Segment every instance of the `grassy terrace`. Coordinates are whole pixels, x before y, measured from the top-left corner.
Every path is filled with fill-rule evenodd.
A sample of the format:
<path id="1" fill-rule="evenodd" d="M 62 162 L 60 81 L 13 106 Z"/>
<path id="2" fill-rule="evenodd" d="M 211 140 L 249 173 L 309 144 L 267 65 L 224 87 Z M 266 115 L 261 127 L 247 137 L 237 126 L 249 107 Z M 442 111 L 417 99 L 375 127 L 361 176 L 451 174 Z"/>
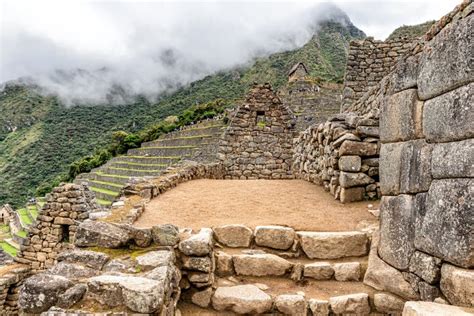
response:
<path id="1" fill-rule="evenodd" d="M 132 169 L 127 168 L 113 167 L 108 167 L 108 169 L 117 170 L 129 171 L 138 172 L 143 172 L 147 173 L 154 172 L 159 172 L 163 171 L 160 169 L 150 170 Z"/>
<path id="2" fill-rule="evenodd" d="M 127 176 L 119 175 L 108 174 L 101 171 L 98 171 L 94 173 L 101 176 L 104 176 L 118 178 L 127 179 L 131 177 Z"/>
<path id="3" fill-rule="evenodd" d="M 4 251 L 11 256 L 14 257 L 16 256 L 18 251 L 15 247 L 8 243 L 4 241 L 0 241 L 0 246 L 3 250 Z"/>
<path id="4" fill-rule="evenodd" d="M 197 148 L 197 146 L 185 145 L 181 146 L 161 146 L 145 147 L 135 148 L 140 150 L 145 149 L 192 149 Z"/>
<path id="5" fill-rule="evenodd" d="M 119 156 L 122 157 L 132 158 L 143 159 L 171 159 L 178 160 L 182 158 L 181 156 L 135 156 L 129 155 L 131 156 Z"/>
<path id="6" fill-rule="evenodd" d="M 124 186 L 123 185 L 115 183 L 103 181 L 95 180 L 89 180 L 90 183 L 94 183 L 99 184 L 112 186 L 117 188 L 120 189 Z"/>
<path id="7" fill-rule="evenodd" d="M 23 209 L 18 209 L 17 212 L 19 214 L 20 220 L 24 226 L 28 226 L 32 224 L 32 222 L 29 216 L 28 215 L 28 210 L 25 208 L 21 208 Z"/>
<path id="8" fill-rule="evenodd" d="M 116 161 L 118 162 L 114 162 L 114 164 L 124 164 L 134 166 L 151 166 L 162 167 L 166 167 L 169 165 L 167 164 L 154 164 L 138 163 L 128 162 Z"/>
<path id="9" fill-rule="evenodd" d="M 109 190 L 100 188 L 92 187 L 91 185 L 90 189 L 95 192 L 101 193 L 115 197 L 119 195 L 119 192 Z"/>
<path id="10" fill-rule="evenodd" d="M 165 140 L 167 141 L 172 140 L 189 139 L 206 138 L 210 138 L 214 136 L 215 135 L 205 134 L 207 135 L 203 135 L 185 136 L 175 137 L 167 139 L 158 139 L 158 141 L 162 141 Z"/>
<path id="11" fill-rule="evenodd" d="M 110 201 L 96 198 L 97 203 L 102 206 L 109 206 L 113 203 Z"/>
<path id="12" fill-rule="evenodd" d="M 38 210 L 36 206 L 32 205 L 30 205 L 29 207 L 28 205 L 28 210 L 31 215 L 34 219 L 36 219 L 38 215 Z"/>
<path id="13" fill-rule="evenodd" d="M 17 231 L 16 234 L 16 235 L 20 237 L 25 238 L 27 237 L 27 232 L 23 230 L 19 230 L 21 231 Z"/>

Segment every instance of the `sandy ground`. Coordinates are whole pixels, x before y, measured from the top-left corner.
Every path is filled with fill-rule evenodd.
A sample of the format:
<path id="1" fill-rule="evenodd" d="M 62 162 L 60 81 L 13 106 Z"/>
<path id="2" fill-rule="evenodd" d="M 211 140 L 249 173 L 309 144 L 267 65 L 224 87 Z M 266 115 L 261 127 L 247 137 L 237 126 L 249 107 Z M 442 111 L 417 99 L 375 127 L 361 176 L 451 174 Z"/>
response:
<path id="1" fill-rule="evenodd" d="M 342 204 L 336 200 L 320 186 L 301 180 L 210 180 L 204 179 L 184 183 L 154 199 L 148 204 L 146 210 L 134 225 L 140 227 L 150 227 L 157 224 L 171 223 L 181 227 L 186 227 L 197 229 L 204 227 L 211 227 L 228 224 L 244 224 L 253 228 L 259 225 L 287 225 L 299 230 L 332 231 L 354 230 L 361 221 L 375 222 L 374 216 L 367 211 L 370 204 L 372 209 L 378 208 L 378 203 L 373 201 Z"/>

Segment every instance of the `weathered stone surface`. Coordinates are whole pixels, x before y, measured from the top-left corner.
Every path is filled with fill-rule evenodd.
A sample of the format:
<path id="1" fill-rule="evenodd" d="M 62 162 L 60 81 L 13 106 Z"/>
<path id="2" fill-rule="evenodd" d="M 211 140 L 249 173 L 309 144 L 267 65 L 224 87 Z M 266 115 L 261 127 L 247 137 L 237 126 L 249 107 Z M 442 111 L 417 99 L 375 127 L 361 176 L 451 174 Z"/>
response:
<path id="1" fill-rule="evenodd" d="M 423 114 L 423 132 L 428 142 L 444 142 L 461 140 L 474 137 L 474 127 L 472 123 L 474 120 L 474 95 L 472 92 L 474 88 L 474 83 L 462 87 L 429 100 L 425 102 Z"/>
<path id="2" fill-rule="evenodd" d="M 441 30 L 427 45 L 423 50 L 420 59 L 419 76 L 417 80 L 420 98 L 424 99 L 428 99 L 446 92 L 463 84 L 470 83 L 473 79 L 472 53 L 474 50 L 474 40 L 472 30 L 474 27 L 474 17 L 471 13 L 471 15 L 463 19 L 452 22 Z"/>
<path id="3" fill-rule="evenodd" d="M 204 290 L 200 291 L 196 291 L 191 294 L 191 301 L 192 303 L 201 307 L 204 308 L 208 307 L 211 301 L 211 296 L 212 298 L 213 292 L 212 287 L 209 287 Z"/>
<path id="4" fill-rule="evenodd" d="M 325 300 L 311 299 L 308 302 L 308 304 L 309 308 L 314 316 L 325 316 L 329 315 L 329 302 Z"/>
<path id="5" fill-rule="evenodd" d="M 364 277 L 364 283 L 375 288 L 375 289 L 392 293 L 409 300 L 415 300 L 419 299 L 419 295 L 404 278 L 401 272 L 391 266 L 378 257 L 377 250 L 379 242 L 379 233 L 374 233 L 372 241 L 371 250 L 369 254 L 368 268 Z"/>
<path id="6" fill-rule="evenodd" d="M 202 228 L 197 234 L 193 235 L 185 240 L 181 241 L 179 244 L 179 248 L 181 252 L 188 256 L 203 256 L 207 255 L 211 252 L 213 241 L 213 233 L 212 229 L 208 228 Z"/>
<path id="7" fill-rule="evenodd" d="M 99 252 L 84 250 L 76 249 L 74 250 L 60 252 L 57 257 L 57 261 L 63 261 L 71 263 L 80 263 L 93 269 L 101 270 L 105 263 L 109 260 L 109 256 L 103 253 Z"/>
<path id="8" fill-rule="evenodd" d="M 71 281 L 64 277 L 46 274 L 38 274 L 27 279 L 24 283 L 20 291 L 19 300 L 19 305 L 24 312 L 29 313 L 40 313 L 46 311 L 57 303 L 58 297 L 68 289 L 74 285 Z"/>
<path id="9" fill-rule="evenodd" d="M 340 171 L 339 182 L 342 188 L 347 188 L 359 186 L 364 186 L 375 182 L 376 181 L 364 173 L 361 172 L 357 173 Z"/>
<path id="10" fill-rule="evenodd" d="M 381 212 L 380 217 L 380 242 L 378 252 L 381 258 L 394 267 L 401 270 L 408 270 L 410 258 L 415 249 L 414 244 L 415 233 L 414 228 L 414 196 L 410 195 L 399 195 L 394 197 L 390 196 L 383 196 L 380 208 Z"/>
<path id="11" fill-rule="evenodd" d="M 432 145 L 426 143 L 425 140 L 416 140 L 403 143 L 403 149 L 401 158 L 400 183 L 400 193 L 416 193 L 428 191 L 431 181 L 431 159 Z"/>
<path id="12" fill-rule="evenodd" d="M 390 81 L 391 85 L 390 89 L 394 92 L 399 92 L 403 90 L 411 88 L 416 87 L 418 75 L 419 55 L 410 56 L 401 62 L 400 61 L 396 64 L 395 68 L 391 74 Z"/>
<path id="13" fill-rule="evenodd" d="M 362 256 L 367 254 L 368 246 L 368 240 L 365 233 L 357 232 L 297 232 L 301 242 L 301 246 L 305 254 L 312 259 L 316 258 L 321 259 L 334 259 L 353 256 Z"/>
<path id="14" fill-rule="evenodd" d="M 397 296 L 387 293 L 375 293 L 374 296 L 374 304 L 377 311 L 378 312 L 389 314 L 401 313 L 404 307 L 405 301 Z"/>
<path id="15" fill-rule="evenodd" d="M 218 242 L 226 246 L 231 247 L 242 247 L 244 248 L 249 247 L 252 240 L 253 233 L 251 229 L 244 225 L 238 224 L 233 224 L 231 225 L 226 225 L 214 228 L 214 233 Z"/>
<path id="16" fill-rule="evenodd" d="M 410 89 L 397 93 L 387 97 L 387 102 L 382 103 L 380 118 L 380 140 L 384 143 L 410 140 L 422 137 L 422 116 L 423 102 L 418 100 L 417 89 Z"/>
<path id="17" fill-rule="evenodd" d="M 403 316 L 444 316 L 448 315 L 465 316 L 470 316 L 474 315 L 474 309 L 470 308 L 440 304 L 431 302 L 411 301 L 405 304 L 403 311 Z"/>
<path id="18" fill-rule="evenodd" d="M 441 278 L 440 287 L 443 294 L 444 294 L 451 304 L 457 305 L 474 307 L 474 270 L 470 269 L 471 270 L 456 267 L 446 263 L 442 265 L 441 274 Z"/>
<path id="19" fill-rule="evenodd" d="M 361 266 L 359 262 L 345 262 L 343 263 L 337 263 L 333 265 L 335 279 L 338 281 L 359 281 L 361 273 Z"/>
<path id="20" fill-rule="evenodd" d="M 205 273 L 211 272 L 212 262 L 211 258 L 207 257 L 192 257 L 182 256 L 181 261 L 182 259 L 182 265 L 184 269 L 198 271 L 203 272 L 207 272 Z"/>
<path id="21" fill-rule="evenodd" d="M 78 284 L 68 289 L 63 293 L 58 296 L 58 300 L 56 304 L 55 305 L 62 308 L 66 308 L 66 309 L 70 307 L 82 299 L 87 290 L 87 286 L 84 284 Z"/>
<path id="22" fill-rule="evenodd" d="M 162 250 L 158 251 L 151 251 L 144 254 L 136 257 L 137 264 L 143 269 L 147 270 L 148 269 L 153 269 L 157 267 L 163 266 L 167 266 L 173 264 L 175 260 L 174 252 L 166 250 Z"/>
<path id="23" fill-rule="evenodd" d="M 398 195 L 400 192 L 400 178 L 402 166 L 402 155 L 404 147 L 404 143 L 391 143 L 389 144 L 382 144 L 380 152 L 379 165 L 380 189 L 383 195 Z"/>
<path id="24" fill-rule="evenodd" d="M 164 224 L 162 225 L 156 225 L 152 227 L 152 236 L 155 243 L 162 246 L 173 246 L 177 244 L 178 244 L 179 240 L 179 230 L 175 225 L 169 224 Z"/>
<path id="25" fill-rule="evenodd" d="M 433 284 L 439 281 L 440 277 L 440 270 L 441 260 L 435 257 L 431 256 L 419 251 L 415 251 L 413 255 L 410 260 L 410 265 L 409 270 L 427 282 Z"/>
<path id="26" fill-rule="evenodd" d="M 338 162 L 339 170 L 343 171 L 352 172 L 356 172 L 360 171 L 361 165 L 361 160 L 360 156 L 341 156 Z"/>
<path id="27" fill-rule="evenodd" d="M 275 298 L 275 306 L 278 311 L 286 315 L 303 316 L 307 316 L 307 306 L 305 298 L 301 295 L 280 295 Z"/>
<path id="28" fill-rule="evenodd" d="M 342 143 L 342 144 L 339 150 L 339 155 L 342 156 L 348 155 L 367 156 L 373 156 L 377 154 L 377 144 L 365 142 L 360 142 L 348 140 L 347 140 Z"/>
<path id="29" fill-rule="evenodd" d="M 257 245 L 271 248 L 285 250 L 290 248 L 293 244 L 296 235 L 294 230 L 292 228 L 280 226 L 257 226 L 255 229 L 255 242 Z"/>
<path id="30" fill-rule="evenodd" d="M 329 298 L 329 301 L 332 311 L 336 314 L 347 314 L 351 313 L 356 314 L 366 315 L 370 313 L 370 307 L 368 297 L 368 295 L 364 293 L 353 294 L 333 297 Z"/>
<path id="31" fill-rule="evenodd" d="M 108 248 L 118 248 L 125 245 L 131 239 L 127 231 L 115 225 L 109 223 L 96 221 L 83 221 L 77 229 L 75 241 L 75 245 L 81 247 L 89 247 L 96 246 Z"/>
<path id="32" fill-rule="evenodd" d="M 217 275 L 222 276 L 232 275 L 234 272 L 234 268 L 233 263 L 232 256 L 224 252 L 220 251 L 216 253 L 216 271 Z"/>
<path id="33" fill-rule="evenodd" d="M 47 272 L 54 275 L 62 276 L 69 279 L 74 280 L 82 279 L 87 278 L 98 275 L 100 272 L 100 270 L 93 269 L 83 265 L 74 263 L 63 262 L 59 262 Z"/>
<path id="34" fill-rule="evenodd" d="M 463 141 L 435 144 L 433 149 L 431 163 L 431 170 L 433 178 L 455 178 L 474 177 L 474 139 L 469 139 Z"/>
<path id="35" fill-rule="evenodd" d="M 224 287 L 218 287 L 215 292 L 212 298 L 212 304 L 215 309 L 219 311 L 226 310 L 231 310 L 236 313 L 243 314 L 254 313 L 252 314 L 268 312 L 272 306 L 272 298 L 267 294 L 254 285 L 236 285 L 238 286 Z"/>
<path id="36" fill-rule="evenodd" d="M 245 254 L 241 255 L 234 255 L 233 258 L 234 267 L 236 274 L 240 275 L 253 276 L 262 276 L 271 275 L 276 276 L 283 275 L 291 270 L 292 266 L 292 263 L 278 256 L 271 254 L 254 254 L 248 255 Z"/>
<path id="37" fill-rule="evenodd" d="M 151 229 L 143 228 L 137 228 L 130 225 L 124 225 L 121 227 L 123 227 L 129 231 L 129 234 L 131 239 L 138 247 L 142 247 L 144 248 L 150 246 L 150 245 L 153 240 Z"/>
<path id="38" fill-rule="evenodd" d="M 438 297 L 440 296 L 440 291 L 438 287 L 434 285 L 431 285 L 421 280 L 418 283 L 418 288 L 420 295 L 420 299 L 424 301 L 433 301 Z"/>
<path id="39" fill-rule="evenodd" d="M 348 203 L 357 201 L 361 201 L 364 199 L 365 189 L 364 187 L 353 187 L 351 188 L 341 188 L 340 195 L 340 201 L 343 203 Z"/>
<path id="40" fill-rule="evenodd" d="M 474 206 L 474 179 L 446 179 L 444 180 L 433 180 L 432 184 L 428 193 L 426 204 L 426 213 L 423 220 L 421 230 L 416 232 L 415 243 L 416 248 L 462 267 L 470 268 L 474 266 L 474 253 L 472 249 L 474 235 L 472 233 L 472 227 L 474 227 L 473 204 Z"/>
<path id="41" fill-rule="evenodd" d="M 304 267 L 304 276 L 318 280 L 327 280 L 331 279 L 334 274 L 334 270 L 330 263 L 328 262 L 316 262 L 314 263 L 306 264 Z"/>

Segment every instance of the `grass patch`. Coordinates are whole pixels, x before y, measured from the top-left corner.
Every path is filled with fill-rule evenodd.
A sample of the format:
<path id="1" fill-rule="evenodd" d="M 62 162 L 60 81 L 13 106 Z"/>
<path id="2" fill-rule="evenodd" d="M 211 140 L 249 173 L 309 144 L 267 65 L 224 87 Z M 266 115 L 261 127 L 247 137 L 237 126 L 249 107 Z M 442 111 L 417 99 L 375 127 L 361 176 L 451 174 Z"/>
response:
<path id="1" fill-rule="evenodd" d="M 20 230 L 16 232 L 16 235 L 22 238 L 26 238 L 27 236 L 27 232 L 23 230 Z"/>
<path id="2" fill-rule="evenodd" d="M 93 187 L 91 185 L 90 190 L 96 192 L 101 193 L 115 197 L 119 195 L 120 193 L 121 192 L 117 192 L 105 189 Z"/>
<path id="3" fill-rule="evenodd" d="M 32 220 L 31 219 L 28 215 L 28 210 L 25 208 L 21 208 L 23 209 L 18 209 L 17 212 L 18 213 L 20 217 L 20 221 L 25 225 L 28 226 L 32 224 Z"/>
<path id="4" fill-rule="evenodd" d="M 89 180 L 90 183 L 95 183 L 99 184 L 112 186 L 120 189 L 124 186 L 123 185 L 111 182 L 102 181 L 96 180 Z"/>
<path id="5" fill-rule="evenodd" d="M 167 164 L 149 164 L 139 163 L 129 162 L 125 162 L 119 161 L 121 162 L 115 162 L 112 164 L 124 164 L 134 166 L 151 166 L 162 167 L 166 167 L 169 165 Z"/>
<path id="6" fill-rule="evenodd" d="M 121 156 L 125 158 L 126 157 L 138 159 L 171 159 L 178 160 L 182 158 L 181 156 L 135 156 L 129 155 L 131 156 Z"/>
<path id="7" fill-rule="evenodd" d="M 105 176 L 109 177 L 118 178 L 126 179 L 130 178 L 129 176 L 117 175 L 111 174 L 107 174 L 103 172 L 99 171 L 99 172 L 94 173 L 100 176 Z"/>
<path id="8" fill-rule="evenodd" d="M 210 138 L 214 136 L 215 135 L 195 135 L 193 136 L 186 136 L 176 137 L 172 138 L 158 139 L 158 142 L 165 141 L 174 140 L 189 139 L 206 138 Z"/>
<path id="9" fill-rule="evenodd" d="M 104 253 L 111 257 L 113 259 L 126 257 L 130 257 L 131 259 L 135 259 L 139 256 L 148 252 L 156 250 L 156 246 L 151 246 L 146 248 L 142 248 L 131 246 L 129 247 L 131 248 L 123 248 L 113 249 L 101 247 L 94 247 L 86 248 L 87 250 Z"/>
<path id="10" fill-rule="evenodd" d="M 194 149 L 198 147 L 194 146 L 186 146 L 182 145 L 184 146 L 162 146 L 144 147 L 136 148 L 140 150 L 149 149 Z"/>
<path id="11" fill-rule="evenodd" d="M 4 252 L 5 252 L 11 256 L 14 257 L 16 257 L 18 250 L 14 247 L 8 243 L 3 241 L 0 241 L 0 246 Z"/>
<path id="12" fill-rule="evenodd" d="M 10 229 L 9 225 L 7 225 L 1 224 L 0 227 L 0 232 L 5 233 L 9 233 Z"/>
<path id="13" fill-rule="evenodd" d="M 109 206 L 113 203 L 110 201 L 96 198 L 96 200 L 99 205 L 105 206 Z"/>
<path id="14" fill-rule="evenodd" d="M 109 169 L 114 170 L 130 171 L 137 172 L 151 173 L 152 172 L 160 172 L 163 170 L 161 169 L 148 170 L 136 169 L 123 168 L 117 167 L 108 167 Z"/>

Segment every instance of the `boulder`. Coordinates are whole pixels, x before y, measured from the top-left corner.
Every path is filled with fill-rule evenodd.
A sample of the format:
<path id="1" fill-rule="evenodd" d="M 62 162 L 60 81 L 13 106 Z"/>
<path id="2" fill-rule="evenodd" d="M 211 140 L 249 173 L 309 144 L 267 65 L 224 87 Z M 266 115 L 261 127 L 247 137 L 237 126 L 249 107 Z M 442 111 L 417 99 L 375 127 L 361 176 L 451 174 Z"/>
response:
<path id="1" fill-rule="evenodd" d="M 345 140 L 339 149 L 339 155 L 342 156 L 352 155 L 361 156 L 373 156 L 377 154 L 378 147 L 376 143 L 361 142 L 350 140 Z"/>
<path id="2" fill-rule="evenodd" d="M 156 225 L 152 227 L 151 231 L 153 239 L 155 243 L 161 246 L 172 246 L 177 245 L 180 239 L 179 236 L 179 229 L 175 225 L 169 224 L 163 224 L 159 225 Z"/>
<path id="3" fill-rule="evenodd" d="M 65 308 L 65 309 L 69 308 L 78 302 L 82 299 L 87 290 L 87 286 L 84 284 L 78 284 L 68 289 L 63 293 L 58 296 L 58 300 L 56 304 L 55 305 L 61 308 Z"/>
<path id="4" fill-rule="evenodd" d="M 415 251 L 413 255 L 410 260 L 409 271 L 415 274 L 427 282 L 431 284 L 437 283 L 440 279 L 440 273 L 441 259 L 431 256 L 419 251 Z"/>
<path id="5" fill-rule="evenodd" d="M 382 143 L 405 141 L 423 137 L 422 132 L 422 120 L 423 102 L 418 100 L 417 89 L 408 89 L 392 95 L 388 97 L 386 102 L 382 102 L 380 112 L 380 139 Z"/>
<path id="6" fill-rule="evenodd" d="M 309 308 L 314 316 L 328 316 L 330 308 L 329 307 L 329 302 L 325 300 L 311 299 L 308 302 L 308 304 Z"/>
<path id="7" fill-rule="evenodd" d="M 109 260 L 109 256 L 105 254 L 100 252 L 91 251 L 85 250 L 76 249 L 68 251 L 60 252 L 57 257 L 58 262 L 79 263 L 96 270 L 101 270 L 106 262 Z"/>
<path id="8" fill-rule="evenodd" d="M 49 270 L 46 272 L 55 275 L 62 276 L 69 279 L 74 280 L 79 280 L 85 278 L 87 278 L 98 275 L 100 272 L 100 270 L 93 269 L 83 265 L 75 263 L 69 263 L 64 261 L 56 264 Z"/>
<path id="9" fill-rule="evenodd" d="M 139 247 L 145 248 L 149 246 L 152 243 L 153 239 L 151 229 L 143 228 L 137 228 L 130 225 L 125 225 L 121 227 L 128 229 L 131 240 Z"/>
<path id="10" fill-rule="evenodd" d="M 328 262 L 316 262 L 314 263 L 306 264 L 304 267 L 304 276 L 318 280 L 327 280 L 331 279 L 334 274 L 334 270 L 330 263 Z"/>
<path id="11" fill-rule="evenodd" d="M 238 286 L 222 287 L 218 287 L 215 292 L 212 298 L 212 304 L 215 309 L 219 311 L 226 310 L 230 310 L 239 314 L 260 314 L 269 311 L 272 307 L 272 298 L 267 294 L 254 285 L 236 285 Z"/>
<path id="12" fill-rule="evenodd" d="M 419 73 L 417 81 L 419 97 L 424 100 L 441 94 L 467 83 L 471 82 L 473 77 L 472 56 L 474 49 L 474 40 L 472 30 L 474 17 L 472 14 L 464 18 L 453 21 L 444 27 L 431 41 L 427 42 L 420 56 Z"/>
<path id="13" fill-rule="evenodd" d="M 402 273 L 388 264 L 378 257 L 377 250 L 379 239 L 379 233 L 377 232 L 373 234 L 371 249 L 369 254 L 368 267 L 364 277 L 364 283 L 380 291 L 384 291 L 392 293 L 402 297 L 408 300 L 415 300 L 419 299 L 419 295 L 413 288 L 410 283 L 406 281 Z"/>
<path id="14" fill-rule="evenodd" d="M 436 303 L 430 302 L 410 301 L 406 302 L 403 310 L 403 316 L 444 316 L 448 315 L 465 316 L 470 316 L 474 315 L 474 308 L 469 308 Z"/>
<path id="15" fill-rule="evenodd" d="M 352 172 L 356 172 L 360 171 L 361 165 L 361 158 L 358 156 L 343 156 L 339 158 L 338 162 L 339 170 L 343 171 Z"/>
<path id="16" fill-rule="evenodd" d="M 75 245 L 79 247 L 93 247 L 95 246 L 109 248 L 118 248 L 126 245 L 129 241 L 130 237 L 126 229 L 124 229 L 116 225 L 104 222 L 94 221 L 84 221 L 78 226 L 75 238 Z"/>
<path id="17" fill-rule="evenodd" d="M 244 225 L 236 224 L 226 225 L 214 228 L 214 234 L 218 242 L 228 247 L 240 247 L 244 248 L 249 247 L 252 240 L 253 233 L 251 229 Z"/>
<path id="18" fill-rule="evenodd" d="M 474 95 L 472 92 L 474 88 L 474 83 L 472 83 L 426 101 L 423 113 L 423 132 L 428 142 L 448 142 L 462 140 L 469 138 L 474 138 L 474 127 L 472 123 L 474 120 Z"/>
<path id="19" fill-rule="evenodd" d="M 64 277 L 47 274 L 38 274 L 28 278 L 27 278 L 20 290 L 18 304 L 23 312 L 28 313 L 38 314 L 46 311 L 57 303 L 59 296 L 74 285 L 73 282 Z"/>
<path id="20" fill-rule="evenodd" d="M 360 280 L 361 270 L 361 266 L 359 262 L 345 262 L 341 263 L 337 263 L 333 265 L 335 279 L 338 281 L 358 281 Z"/>
<path id="21" fill-rule="evenodd" d="M 301 246 L 305 254 L 311 259 L 317 258 L 318 259 L 335 259 L 354 256 L 362 256 L 367 254 L 368 246 L 368 239 L 365 233 L 357 232 L 297 232 L 301 242 Z"/>
<path id="22" fill-rule="evenodd" d="M 276 255 L 270 254 L 243 254 L 241 255 L 234 255 L 233 258 L 234 268 L 237 275 L 254 276 L 268 276 L 266 275 L 278 276 L 283 275 L 290 271 L 293 265 L 292 263 Z"/>
<path id="23" fill-rule="evenodd" d="M 377 311 L 378 312 L 388 314 L 394 314 L 401 313 L 404 307 L 405 301 L 397 296 L 387 293 L 374 293 L 374 305 Z"/>
<path id="24" fill-rule="evenodd" d="M 474 178 L 474 139 L 467 139 L 467 140 L 455 142 L 435 144 L 432 151 L 431 168 L 432 176 L 435 178 L 460 178 L 467 177 Z"/>
<path id="25" fill-rule="evenodd" d="M 352 294 L 340 296 L 332 297 L 329 300 L 330 305 L 332 311 L 336 314 L 351 314 L 349 313 L 355 314 L 368 315 L 370 312 L 369 298 L 367 294 L 363 293 L 359 293 L 355 294 Z"/>
<path id="26" fill-rule="evenodd" d="M 357 173 L 351 172 L 347 172 L 341 171 L 339 177 L 339 182 L 342 188 L 347 188 L 359 186 L 364 186 L 375 182 L 375 180 L 370 177 L 366 174 L 361 172 Z"/>
<path id="27" fill-rule="evenodd" d="M 399 270 L 408 270 L 410 258 L 415 250 L 414 245 L 414 239 L 415 235 L 414 226 L 415 221 L 414 208 L 414 196 L 410 195 L 400 195 L 396 196 L 383 196 L 380 208 L 380 242 L 378 252 L 382 259 Z"/>
<path id="28" fill-rule="evenodd" d="M 144 254 L 140 255 L 135 258 L 138 264 L 142 269 L 147 270 L 162 266 L 167 266 L 172 265 L 175 261 L 175 256 L 173 251 L 163 250 L 158 251 L 151 251 Z"/>
<path id="29" fill-rule="evenodd" d="M 296 235 L 294 230 L 292 228 L 280 226 L 257 226 L 255 229 L 255 243 L 260 246 L 272 248 L 276 249 L 285 250 L 289 249 L 293 244 Z"/>
<path id="30" fill-rule="evenodd" d="M 428 196 L 426 202 L 426 212 L 421 225 L 421 229 L 416 231 L 415 242 L 416 248 L 430 254 L 462 267 L 469 268 L 474 267 L 474 251 L 472 251 L 472 245 L 474 242 L 474 234 L 472 234 L 472 227 L 474 227 L 474 218 L 472 210 L 472 205 L 474 205 L 474 179 L 465 178 L 463 179 L 453 179 L 433 180 L 432 184 L 428 192 Z"/>
<path id="31" fill-rule="evenodd" d="M 442 265 L 440 287 L 442 292 L 451 304 L 456 305 L 474 307 L 474 271 L 471 269 L 467 269 L 459 268 L 446 263 Z"/>
<path id="32" fill-rule="evenodd" d="M 285 315 L 303 316 L 307 316 L 307 306 L 306 301 L 303 295 L 278 295 L 275 299 L 275 306 L 277 310 Z"/>
<path id="33" fill-rule="evenodd" d="M 204 256 L 210 254 L 212 249 L 213 241 L 213 233 L 212 229 L 208 228 L 202 228 L 199 233 L 195 234 L 184 240 L 179 243 L 179 250 L 183 253 L 188 256 Z"/>

